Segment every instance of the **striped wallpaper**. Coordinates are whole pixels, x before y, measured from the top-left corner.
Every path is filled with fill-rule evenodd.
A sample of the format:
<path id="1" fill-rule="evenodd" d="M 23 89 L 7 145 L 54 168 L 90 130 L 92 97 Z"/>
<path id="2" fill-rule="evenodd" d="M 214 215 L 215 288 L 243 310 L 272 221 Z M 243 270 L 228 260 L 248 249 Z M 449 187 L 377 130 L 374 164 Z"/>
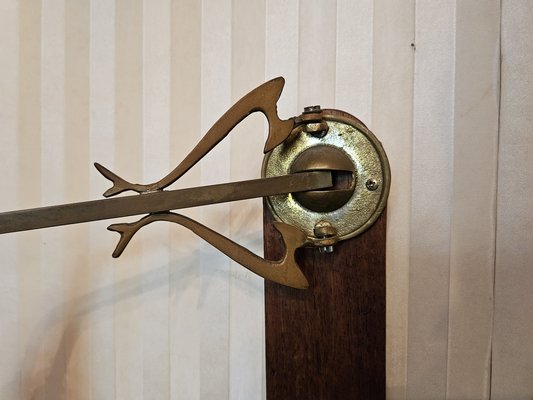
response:
<path id="1" fill-rule="evenodd" d="M 100 198 L 109 185 L 91 164 L 96 160 L 130 181 L 156 181 L 174 167 L 231 104 L 264 81 L 282 74 L 287 82 L 278 106 L 282 119 L 300 113 L 305 105 L 341 108 L 364 120 L 383 142 L 392 166 L 393 184 L 388 208 L 387 283 L 387 389 L 389 399 L 523 399 L 533 397 L 533 188 L 533 137 L 530 132 L 533 104 L 533 9 L 529 0 L 439 1 L 325 0 L 0 0 L 0 164 L 3 186 L 0 211 Z M 264 321 L 262 281 L 181 228 L 162 224 L 144 228 L 118 260 L 110 257 L 118 236 L 106 230 L 108 221 L 0 236 L 0 399 L 264 399 Z M 254 114 L 174 186 L 185 187 L 259 177 L 265 131 L 265 120 Z M 190 210 L 185 213 L 261 254 L 262 246 L 262 212 L 260 199 Z"/>

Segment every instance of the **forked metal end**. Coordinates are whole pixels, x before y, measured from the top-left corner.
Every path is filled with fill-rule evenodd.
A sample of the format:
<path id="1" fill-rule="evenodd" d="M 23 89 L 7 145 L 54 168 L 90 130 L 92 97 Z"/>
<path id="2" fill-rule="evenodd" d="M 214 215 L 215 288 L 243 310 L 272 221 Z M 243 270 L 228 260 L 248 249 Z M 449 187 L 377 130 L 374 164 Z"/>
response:
<path id="1" fill-rule="evenodd" d="M 139 228 L 135 229 L 135 223 L 131 224 L 132 223 L 120 223 L 111 225 L 106 228 L 110 231 L 118 232 L 121 236 L 119 241 L 112 255 L 113 258 L 118 258 L 123 252 L 133 236 Z"/>
<path id="2" fill-rule="evenodd" d="M 117 175 L 105 167 L 95 161 L 94 165 L 99 172 L 107 179 L 113 183 L 113 186 L 105 192 L 103 194 L 104 197 L 111 197 L 121 193 L 128 190 L 135 190 L 135 184 L 132 184 L 121 178 Z"/>
<path id="3" fill-rule="evenodd" d="M 260 112 L 264 114 L 269 124 L 269 133 L 265 144 L 264 151 L 266 153 L 285 141 L 290 134 L 294 126 L 294 119 L 281 120 L 277 113 L 277 102 L 283 89 L 285 81 L 283 77 L 278 77 L 262 84 L 245 95 L 220 117 L 193 149 L 176 168 L 157 182 L 146 184 L 133 184 L 123 179 L 100 164 L 95 162 L 95 166 L 102 175 L 113 183 L 112 187 L 102 194 L 106 197 L 114 196 L 125 191 L 130 190 L 140 193 L 150 192 L 164 189 L 176 181 L 199 161 L 232 131 L 235 126 L 254 112 Z"/>
<path id="4" fill-rule="evenodd" d="M 118 232 L 121 236 L 112 257 L 119 257 L 136 232 L 144 226 L 157 221 L 165 221 L 175 223 L 185 227 L 190 230 L 235 261 L 251 271 L 264 278 L 292 288 L 305 289 L 309 287 L 308 281 L 296 262 L 295 255 L 296 249 L 309 244 L 308 238 L 303 232 L 292 226 L 276 221 L 273 226 L 281 233 L 285 246 L 285 253 L 279 261 L 270 261 L 258 256 L 249 250 L 226 237 L 195 221 L 182 215 L 170 212 L 150 214 L 135 222 L 109 225 L 108 230 Z"/>

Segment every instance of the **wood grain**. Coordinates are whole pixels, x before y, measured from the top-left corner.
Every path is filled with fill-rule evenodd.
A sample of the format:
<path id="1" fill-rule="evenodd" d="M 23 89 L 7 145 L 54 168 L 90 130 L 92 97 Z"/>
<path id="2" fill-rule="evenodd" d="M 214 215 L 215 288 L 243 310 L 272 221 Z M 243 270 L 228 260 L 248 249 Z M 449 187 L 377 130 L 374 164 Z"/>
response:
<path id="1" fill-rule="evenodd" d="M 309 281 L 310 289 L 302 291 L 288 288 L 265 280 L 266 361 L 267 400 L 304 399 L 308 400 L 359 399 L 385 399 L 385 251 L 386 217 L 384 212 L 372 228 L 358 237 L 339 243 L 332 254 L 322 254 L 316 249 L 302 249 L 297 257 L 298 262 Z M 264 233 L 265 258 L 278 259 L 283 252 L 283 244 L 271 224 L 272 218 L 265 206 Z"/>

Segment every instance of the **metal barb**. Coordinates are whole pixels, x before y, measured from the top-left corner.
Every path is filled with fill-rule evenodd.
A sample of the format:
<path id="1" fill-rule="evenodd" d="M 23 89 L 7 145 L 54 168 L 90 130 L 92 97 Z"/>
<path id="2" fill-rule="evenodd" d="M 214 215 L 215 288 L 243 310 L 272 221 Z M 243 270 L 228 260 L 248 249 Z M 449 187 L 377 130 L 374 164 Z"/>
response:
<path id="1" fill-rule="evenodd" d="M 305 234 L 292 226 L 278 222 L 274 223 L 275 228 L 281 233 L 285 248 L 285 253 L 279 261 L 268 261 L 256 255 L 249 250 L 224 236 L 189 218 L 179 214 L 167 212 L 149 215 L 134 223 L 125 223 L 110 225 L 108 229 L 119 233 L 121 237 L 112 257 L 119 257 L 127 245 L 138 230 L 147 225 L 157 221 L 166 221 L 181 225 L 190 230 L 232 259 L 263 278 L 291 287 L 299 289 L 306 289 L 309 285 L 307 279 L 298 266 L 295 259 L 295 249 L 308 245 L 309 241 Z"/>
<path id="2" fill-rule="evenodd" d="M 292 131 L 294 124 L 294 119 L 281 120 L 277 113 L 277 102 L 281 94 L 285 82 L 283 77 L 278 77 L 263 84 L 253 90 L 243 97 L 221 116 L 192 150 L 175 169 L 158 181 L 150 184 L 135 184 L 128 182 L 98 163 L 94 165 L 102 175 L 113 183 L 112 187 L 103 194 L 107 198 L 129 190 L 143 193 L 161 190 L 172 184 L 190 169 L 221 141 L 243 120 L 254 112 L 261 112 L 266 116 L 269 126 L 269 132 L 264 149 L 264 153 L 270 151 L 284 141 Z"/>

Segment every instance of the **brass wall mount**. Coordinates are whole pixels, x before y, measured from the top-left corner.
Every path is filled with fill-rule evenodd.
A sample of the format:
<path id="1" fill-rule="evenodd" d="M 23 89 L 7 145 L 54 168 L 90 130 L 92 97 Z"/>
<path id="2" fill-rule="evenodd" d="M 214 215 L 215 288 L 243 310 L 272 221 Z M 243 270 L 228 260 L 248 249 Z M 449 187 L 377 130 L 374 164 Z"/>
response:
<path id="1" fill-rule="evenodd" d="M 245 95 L 223 114 L 190 152 L 172 171 L 156 182 L 140 184 L 130 182 L 96 162 L 96 169 L 113 184 L 103 195 L 107 199 L 0 213 L 0 234 L 143 214 L 148 214 L 136 222 L 112 224 L 107 229 L 121 234 L 113 256 L 120 256 L 136 233 L 143 227 L 154 222 L 170 222 L 187 228 L 234 260 L 258 275 L 283 285 L 303 289 L 308 287 L 307 279 L 296 262 L 295 253 L 298 248 L 314 246 L 327 253 L 337 241 L 352 237 L 364 231 L 374 222 L 385 207 L 390 185 L 390 171 L 386 155 L 380 143 L 361 121 L 345 112 L 334 110 L 323 110 L 318 106 L 307 107 L 300 116 L 282 120 L 277 113 L 277 103 L 284 85 L 284 78 L 278 77 L 262 84 Z M 262 179 L 177 190 L 166 190 L 205 156 L 243 120 L 256 111 L 265 115 L 269 128 L 264 150 L 267 154 L 264 160 Z M 266 260 L 198 222 L 172 211 L 184 208 L 245 199 L 255 197 L 267 197 L 269 206 L 277 219 L 275 226 L 285 242 L 285 252 L 279 260 Z M 132 191 L 138 194 L 110 199 L 124 191 Z"/>
<path id="2" fill-rule="evenodd" d="M 308 192 L 283 194 L 267 197 L 267 203 L 276 220 L 296 227 L 306 233 L 313 241 L 318 247 L 330 246 L 333 241 L 330 233 L 328 244 L 324 243 L 323 237 L 317 237 L 316 229 L 326 223 L 334 229 L 337 240 L 344 240 L 359 235 L 373 224 L 385 208 L 390 188 L 390 166 L 382 145 L 373 133 L 359 120 L 353 116 L 341 111 L 332 109 L 323 109 L 313 106 L 314 119 L 310 119 L 307 112 L 296 118 L 299 122 L 293 130 L 286 141 L 265 155 L 261 176 L 268 177 L 304 171 L 328 170 L 332 171 L 335 187 Z"/>

